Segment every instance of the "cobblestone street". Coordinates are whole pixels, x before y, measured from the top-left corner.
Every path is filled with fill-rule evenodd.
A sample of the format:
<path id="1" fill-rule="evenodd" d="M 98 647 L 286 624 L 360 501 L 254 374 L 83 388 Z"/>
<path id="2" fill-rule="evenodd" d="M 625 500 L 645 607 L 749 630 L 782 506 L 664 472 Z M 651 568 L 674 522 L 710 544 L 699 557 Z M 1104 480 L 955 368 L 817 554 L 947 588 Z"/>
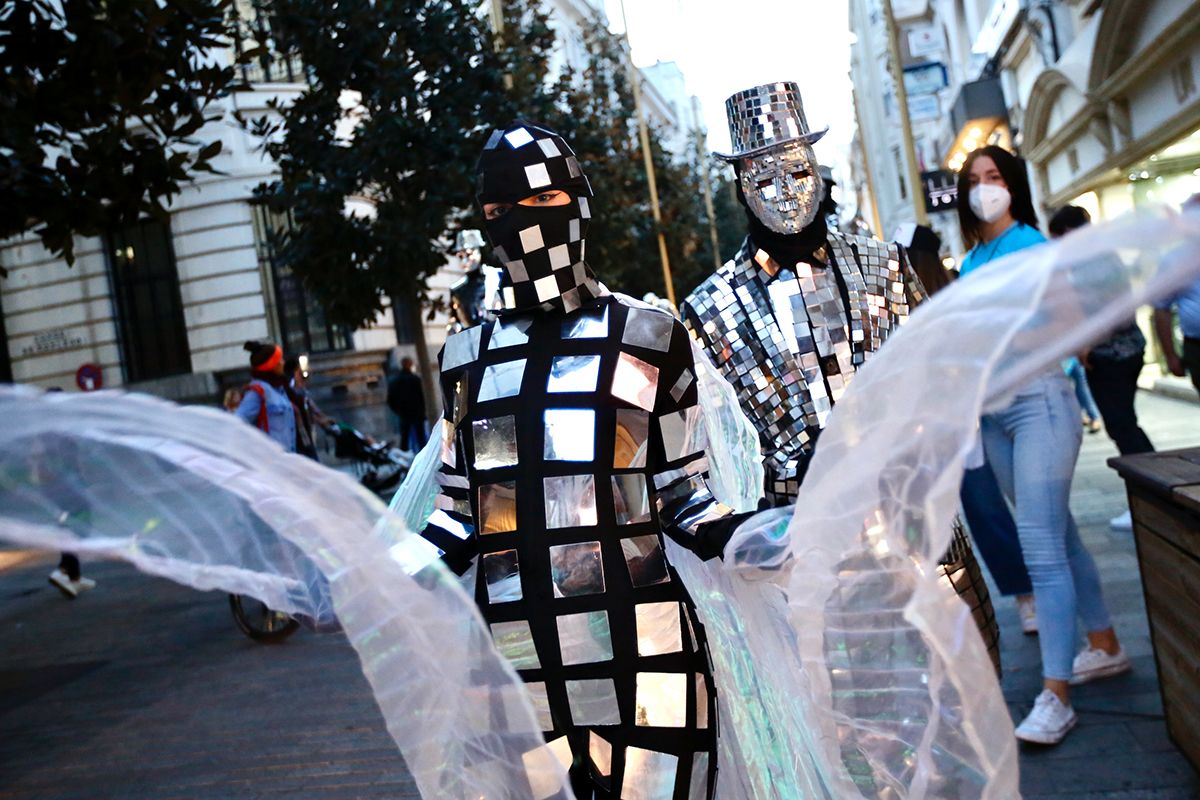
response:
<path id="1" fill-rule="evenodd" d="M 311 798 L 417 797 L 415 788 L 385 729 L 353 651 L 342 637 L 301 632 L 279 647 L 254 644 L 237 630 L 223 594 L 194 592 L 138 573 L 123 564 L 85 564 L 85 573 L 98 580 L 98 588 L 69 603 L 45 581 L 54 559 L 37 553 L 0 574 L 0 798 L 249 798 L 287 796 Z M 1134 673 L 1076 689 L 1074 697 L 1081 723 L 1061 747 L 1021 750 L 1022 788 L 1028 800 L 1182 800 L 1200 797 L 1200 778 L 1166 737 L 1131 534 L 1109 531 L 1107 520 L 1124 509 L 1124 485 L 1103 462 L 1116 451 L 1102 433 L 1086 437 L 1074 486 L 1073 505 L 1085 537 L 1099 563 L 1118 631 L 1134 659 Z M 1006 671 L 1004 691 L 1015 719 L 1025 714 L 1040 685 L 1037 640 L 1020 634 L 1015 607 L 1006 599 L 999 603 Z M 1200 406 L 1143 394 L 1138 401 L 1146 430 L 1160 450 L 1200 443 Z M 0 552 L 0 564 L 16 561 L 17 554 Z"/>

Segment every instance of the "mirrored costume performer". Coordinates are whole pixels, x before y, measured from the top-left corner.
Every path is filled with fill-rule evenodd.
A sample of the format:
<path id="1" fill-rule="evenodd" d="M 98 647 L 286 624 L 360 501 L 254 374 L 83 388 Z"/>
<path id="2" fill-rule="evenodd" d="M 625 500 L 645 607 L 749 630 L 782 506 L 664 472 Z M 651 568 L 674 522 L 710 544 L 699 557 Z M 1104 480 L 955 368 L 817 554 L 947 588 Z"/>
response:
<path id="1" fill-rule="evenodd" d="M 765 496 L 774 507 L 793 504 L 820 435 L 834 406 L 858 368 L 879 350 L 891 332 L 905 322 L 911 307 L 926 299 L 922 284 L 898 245 L 829 230 L 824 212 L 831 202 L 812 147 L 828 130 L 810 131 L 797 83 L 783 82 L 758 86 L 732 95 L 725 101 L 733 151 L 716 155 L 735 167 L 738 196 L 746 211 L 750 231 L 737 254 L 686 298 L 680 309 L 684 323 L 738 393 L 744 410 L 759 431 L 766 474 Z M 943 560 L 943 570 L 972 612 L 996 665 L 999 669 L 998 629 L 990 598 L 969 542 L 957 521 L 951 547 Z"/>
<path id="2" fill-rule="evenodd" d="M 940 590 L 933 555 L 946 544 L 966 452 L 974 439 L 980 409 L 1002 401 L 1078 347 L 1102 340 L 1138 307 L 1170 296 L 1200 277 L 1200 217 L 1150 211 L 1076 232 L 1067 240 L 1030 250 L 1021 270 L 997 269 L 938 294 L 938 314 L 918 314 L 889 348 L 889 370 L 866 370 L 842 401 L 805 483 L 785 558 L 793 565 L 785 608 L 753 602 L 777 596 L 774 583 L 738 579 L 739 564 L 755 570 L 770 563 L 739 547 L 750 523 L 741 524 L 718 566 L 675 550 L 674 564 L 705 613 L 706 633 L 719 664 L 722 749 L 722 800 L 778 798 L 1012 798 L 1020 795 L 1017 750 L 1007 706 L 978 641 L 962 634 L 961 603 Z M 539 731 L 525 688 L 499 653 L 473 599 L 442 565 L 398 559 L 409 542 L 433 549 L 353 478 L 291 453 L 227 413 L 131 393 L 45 393 L 30 387 L 0 385 L 0 540 L 27 547 L 116 559 L 198 590 L 252 594 L 274 609 L 340 623 L 422 797 L 444 800 L 562 796 L 567 779 Z M 842 632 L 848 619 L 889 644 L 847 659 Z M 824 678 L 853 669 L 870 688 L 852 698 Z M 430 478 L 411 499 L 422 508 L 434 505 Z M 861 758 L 851 765 L 838 744 L 856 738 Z M 664 781 L 662 792 L 626 792 L 627 798 L 679 794 Z M 812 518 L 822 519 L 820 543 L 805 535 Z M 628 570 L 621 551 L 606 578 Z M 712 446 L 708 457 L 718 464 L 730 448 Z M 701 386 L 715 377 L 699 356 Z M 722 485 L 730 470 L 713 470 L 713 484 Z M 438 443 L 422 458 L 440 463 Z M 865 775 L 878 791 L 859 791 Z M 879 425 L 882 407 L 896 424 Z M 65 514 L 82 502 L 90 514 Z M 713 442 L 730 439 L 709 426 Z M 1097 263 L 1112 271 L 1096 279 Z M 977 314 L 983 301 L 996 313 Z M 543 792 L 528 791 L 539 776 Z M 179 736 L 205 736 L 180 727 Z"/>
<path id="3" fill-rule="evenodd" d="M 738 517 L 714 498 L 706 483 L 707 461 L 691 344 L 684 326 L 667 313 L 603 290 L 584 258 L 593 192 L 570 147 L 556 133 L 521 122 L 491 135 L 479 163 L 479 203 L 507 205 L 487 221 L 487 233 L 504 268 L 503 305 L 494 319 L 450 336 L 441 354 L 441 380 L 445 401 L 436 509 L 422 535 L 439 549 L 445 563 L 460 574 L 475 566 L 474 595 L 498 647 L 524 678 L 548 743 L 567 766 L 576 797 L 700 800 L 711 796 L 716 773 L 715 696 L 703 632 L 683 583 L 664 555 L 664 533 L 705 559 L 718 555 Z"/>
<path id="4" fill-rule="evenodd" d="M 466 273 L 450 287 L 450 315 L 449 332 L 454 333 L 493 318 L 493 313 L 499 304 L 500 269 L 484 263 L 481 252 L 484 243 L 481 233 L 473 228 L 458 232 L 456 236 L 456 254 L 466 267 Z"/>

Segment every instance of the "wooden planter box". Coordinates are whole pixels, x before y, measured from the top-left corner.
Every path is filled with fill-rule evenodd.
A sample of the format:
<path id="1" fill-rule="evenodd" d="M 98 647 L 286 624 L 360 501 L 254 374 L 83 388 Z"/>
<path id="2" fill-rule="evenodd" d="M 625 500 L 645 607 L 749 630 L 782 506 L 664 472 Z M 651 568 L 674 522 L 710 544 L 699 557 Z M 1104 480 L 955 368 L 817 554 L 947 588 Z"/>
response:
<path id="1" fill-rule="evenodd" d="M 1200 771 L 1200 448 L 1113 458 L 1107 462 L 1126 482 L 1151 634 L 1168 732 L 1185 756 Z"/>

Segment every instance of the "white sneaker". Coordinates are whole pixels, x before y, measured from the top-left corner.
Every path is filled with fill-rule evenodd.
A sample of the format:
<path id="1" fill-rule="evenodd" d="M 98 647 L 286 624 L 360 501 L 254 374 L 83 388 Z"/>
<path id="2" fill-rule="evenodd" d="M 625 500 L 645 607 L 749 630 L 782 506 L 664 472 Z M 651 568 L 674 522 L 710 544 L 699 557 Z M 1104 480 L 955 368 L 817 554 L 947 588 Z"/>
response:
<path id="1" fill-rule="evenodd" d="M 1133 527 L 1131 511 L 1127 511 L 1122 514 L 1115 517 L 1110 520 L 1110 526 L 1113 530 L 1124 531 L 1132 531 Z"/>
<path id="2" fill-rule="evenodd" d="M 93 589 L 97 584 L 94 580 L 81 576 L 78 580 L 73 582 L 77 594 L 87 590 Z"/>
<path id="3" fill-rule="evenodd" d="M 56 587 L 71 600 L 78 596 L 79 589 L 75 581 L 72 581 L 64 571 L 56 568 L 50 575 L 48 579 L 50 583 Z"/>
<path id="4" fill-rule="evenodd" d="M 1034 596 L 1031 594 L 1017 596 L 1016 603 L 1023 633 L 1027 635 L 1036 635 L 1038 632 L 1038 628 L 1036 616 L 1036 605 Z"/>
<path id="5" fill-rule="evenodd" d="M 1058 744 L 1075 725 L 1078 719 L 1072 708 L 1062 703 L 1055 693 L 1045 688 L 1037 697 L 1032 710 L 1016 729 L 1016 737 L 1024 741 L 1047 745 Z"/>
<path id="6" fill-rule="evenodd" d="M 1073 674 L 1069 681 L 1070 685 L 1078 685 L 1102 678 L 1124 673 L 1132 669 L 1131 661 L 1122 647 L 1114 654 L 1110 654 L 1101 649 L 1087 647 L 1075 656 L 1073 663 Z"/>

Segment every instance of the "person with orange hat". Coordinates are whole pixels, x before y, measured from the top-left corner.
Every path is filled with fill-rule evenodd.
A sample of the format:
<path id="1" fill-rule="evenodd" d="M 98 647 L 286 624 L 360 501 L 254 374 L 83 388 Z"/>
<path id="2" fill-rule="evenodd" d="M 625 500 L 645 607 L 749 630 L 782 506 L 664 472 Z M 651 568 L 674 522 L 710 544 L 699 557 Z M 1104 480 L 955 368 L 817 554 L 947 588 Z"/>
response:
<path id="1" fill-rule="evenodd" d="M 288 393 L 288 379 L 286 375 L 282 349 L 272 342 L 245 342 L 244 349 L 249 352 L 252 379 L 245 389 L 243 397 L 235 412 L 241 419 L 263 431 L 288 452 L 297 452 L 296 410 Z"/>

